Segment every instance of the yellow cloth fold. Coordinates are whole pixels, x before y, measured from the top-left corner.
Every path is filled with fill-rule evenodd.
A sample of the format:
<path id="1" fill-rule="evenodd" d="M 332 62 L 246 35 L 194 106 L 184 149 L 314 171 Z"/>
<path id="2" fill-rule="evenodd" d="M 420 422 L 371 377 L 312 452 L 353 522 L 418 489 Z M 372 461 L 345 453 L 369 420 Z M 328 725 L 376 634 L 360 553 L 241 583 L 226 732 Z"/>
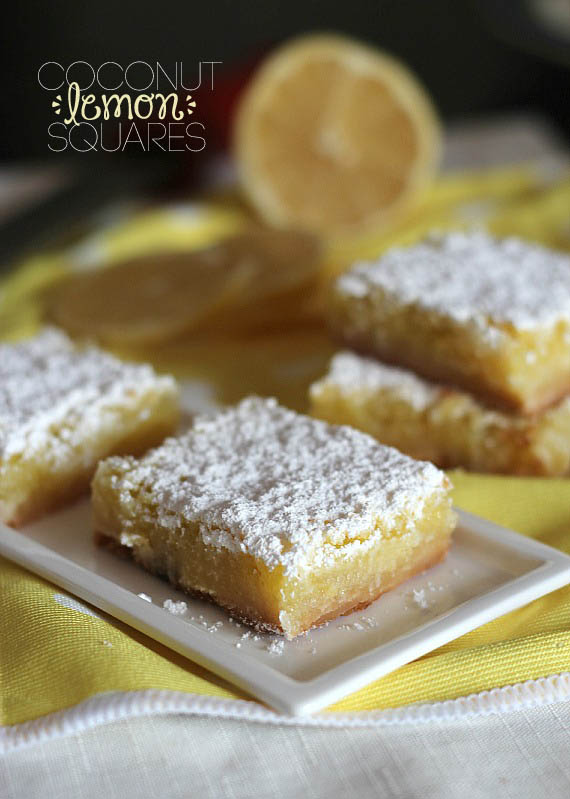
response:
<path id="1" fill-rule="evenodd" d="M 122 624 L 102 615 L 90 613 L 81 603 L 71 608 L 62 590 L 0 558 L 0 724 L 14 724 L 69 707 L 97 693 L 117 690 L 170 689 L 221 697 L 244 696 L 235 689 L 189 661 Z M 405 666 L 336 704 L 330 711 L 373 710 L 421 701 L 442 700 L 570 669 L 570 590 L 568 586 L 490 623 Z M 392 244 L 412 242 L 431 227 L 455 227 L 479 222 L 502 234 L 513 232 L 562 248 L 570 248 L 570 181 L 544 188 L 528 169 L 441 179 L 415 210 L 393 230 L 330 248 L 326 259 L 329 273 L 335 273 L 354 257 L 374 255 Z M 191 211 L 164 209 L 143 212 L 118 223 L 76 249 L 34 257 L 0 285 L 0 337 L 14 338 L 34 331 L 41 320 L 43 293 L 55 278 L 98 258 L 106 262 L 155 246 L 198 246 L 239 227 L 245 217 L 242 209 L 229 203 L 206 204 Z M 152 352 L 133 353 L 183 377 L 199 377 L 211 382 L 221 401 L 233 401 L 246 393 L 275 394 L 284 404 L 303 409 L 307 384 L 321 373 L 333 349 L 323 330 L 307 329 L 256 337 L 241 341 L 181 341 Z M 458 472 L 452 474 L 457 505 L 570 553 L 570 480 L 527 479 L 470 475 Z"/>
<path id="2" fill-rule="evenodd" d="M 9 562 L 0 560 L 0 594 L 3 603 L 0 618 L 0 723 L 13 724 L 73 705 L 97 693 L 118 690 L 169 689 L 211 696 L 244 698 L 243 694 L 181 656 L 111 618 L 88 615 L 80 602 L 76 610 L 61 604 L 65 592 Z M 337 703 L 329 711 L 358 711 L 393 707 L 414 702 L 443 700 L 567 670 L 570 666 L 570 587 L 566 587 L 481 627 L 403 667 Z M 452 473 L 457 504 L 570 553 L 570 480 L 553 480 L 492 477 Z"/>

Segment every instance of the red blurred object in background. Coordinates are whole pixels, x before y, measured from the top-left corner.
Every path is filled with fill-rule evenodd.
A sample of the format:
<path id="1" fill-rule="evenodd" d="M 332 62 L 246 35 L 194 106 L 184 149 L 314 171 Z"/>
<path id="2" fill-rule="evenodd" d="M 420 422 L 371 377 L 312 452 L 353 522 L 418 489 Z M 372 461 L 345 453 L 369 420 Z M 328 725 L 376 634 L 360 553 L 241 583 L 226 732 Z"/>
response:
<path id="1" fill-rule="evenodd" d="M 194 94 L 197 104 L 196 119 L 202 122 L 206 127 L 205 135 L 208 149 L 217 151 L 228 150 L 230 145 L 232 124 L 237 105 L 238 99 L 258 65 L 268 51 L 268 47 L 247 60 L 220 69 L 214 73 L 214 90 L 208 85 L 204 85 Z"/>

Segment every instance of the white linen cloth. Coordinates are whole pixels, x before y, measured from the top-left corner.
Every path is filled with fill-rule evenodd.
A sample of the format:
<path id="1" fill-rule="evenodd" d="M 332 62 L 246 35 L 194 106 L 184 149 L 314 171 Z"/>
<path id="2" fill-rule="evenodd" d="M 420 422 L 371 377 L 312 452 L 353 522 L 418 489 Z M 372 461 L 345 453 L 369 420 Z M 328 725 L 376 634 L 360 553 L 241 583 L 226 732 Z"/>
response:
<path id="1" fill-rule="evenodd" d="M 515 799 L 567 799 L 570 795 L 570 701 L 490 715 L 362 728 L 321 728 L 271 725 L 224 718 L 174 715 L 133 718 L 8 752 L 0 760 L 0 796 L 4 799 L 140 799 L 155 797 L 162 799 L 239 799 L 264 798 L 335 799 L 348 796 L 416 799 L 511 797 Z"/>

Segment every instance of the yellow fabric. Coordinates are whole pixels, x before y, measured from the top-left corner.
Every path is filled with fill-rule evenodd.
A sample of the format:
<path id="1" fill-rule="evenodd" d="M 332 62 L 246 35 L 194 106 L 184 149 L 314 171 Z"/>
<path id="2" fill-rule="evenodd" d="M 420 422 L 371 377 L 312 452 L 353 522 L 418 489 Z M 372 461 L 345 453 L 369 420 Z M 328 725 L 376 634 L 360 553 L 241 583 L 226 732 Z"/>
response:
<path id="1" fill-rule="evenodd" d="M 244 696 L 212 675 L 145 636 L 109 618 L 97 618 L 60 605 L 53 597 L 62 591 L 9 562 L 0 560 L 0 594 L 3 603 L 0 618 L 0 721 L 5 724 L 17 723 L 73 705 L 95 693 L 120 690 L 169 689 L 220 697 Z M 570 587 L 566 587 L 488 624 L 407 665 L 336 704 L 331 710 L 353 711 L 379 709 L 420 701 L 442 700 L 567 670 L 570 666 Z M 487 477 L 453 473 L 457 504 L 553 545 L 570 553 L 570 481 Z"/>
<path id="2" fill-rule="evenodd" d="M 66 607 L 55 596 L 65 592 L 0 558 L 0 724 L 15 724 L 73 705 L 96 693 L 121 690 L 170 689 L 221 697 L 243 696 L 235 689 L 189 661 L 113 619 Z M 405 666 L 329 708 L 330 712 L 380 709 L 420 701 L 441 700 L 570 669 L 570 590 L 568 586 L 490 623 Z M 569 250 L 570 180 L 549 188 L 541 187 L 530 170 L 508 170 L 441 180 L 410 215 L 391 231 L 329 248 L 326 265 L 329 275 L 339 270 L 353 257 L 371 255 L 394 243 L 412 241 L 430 228 L 466 225 L 474 216 L 502 234 L 514 232 Z M 147 358 L 178 375 L 208 379 L 221 401 L 232 401 L 251 391 L 277 395 L 284 403 L 303 409 L 307 384 L 322 372 L 333 347 L 323 330 L 315 327 L 240 340 L 182 341 L 146 353 L 124 353 Z M 570 553 L 570 480 L 525 479 L 472 475 L 452 473 L 456 504 Z M 200 245 L 240 226 L 246 217 L 244 211 L 229 199 L 203 204 L 195 218 L 160 209 L 142 212 L 96 236 L 95 245 L 105 263 L 149 247 Z M 53 280 L 76 266 L 78 253 L 85 257 L 86 248 L 36 256 L 0 286 L 0 336 L 11 339 L 34 331 L 41 320 L 43 295 Z"/>

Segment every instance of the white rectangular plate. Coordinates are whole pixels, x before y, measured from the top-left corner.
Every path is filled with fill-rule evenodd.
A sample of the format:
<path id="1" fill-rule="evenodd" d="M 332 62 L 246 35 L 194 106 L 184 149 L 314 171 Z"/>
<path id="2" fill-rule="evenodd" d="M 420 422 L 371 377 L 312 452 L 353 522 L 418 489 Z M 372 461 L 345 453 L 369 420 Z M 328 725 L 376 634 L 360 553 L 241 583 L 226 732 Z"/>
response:
<path id="1" fill-rule="evenodd" d="M 274 635 L 254 633 L 212 604 L 184 595 L 131 563 L 93 545 L 88 501 L 83 501 L 17 532 L 0 524 L 0 553 L 205 667 L 277 709 L 299 715 L 314 712 L 461 635 L 570 582 L 570 556 L 460 510 L 460 523 L 446 562 L 414 578 L 377 600 L 368 609 L 342 617 L 291 642 Z M 182 600 L 188 604 L 185 615 L 176 616 L 162 608 L 165 599 Z M 145 593 L 153 602 L 139 597 Z"/>

